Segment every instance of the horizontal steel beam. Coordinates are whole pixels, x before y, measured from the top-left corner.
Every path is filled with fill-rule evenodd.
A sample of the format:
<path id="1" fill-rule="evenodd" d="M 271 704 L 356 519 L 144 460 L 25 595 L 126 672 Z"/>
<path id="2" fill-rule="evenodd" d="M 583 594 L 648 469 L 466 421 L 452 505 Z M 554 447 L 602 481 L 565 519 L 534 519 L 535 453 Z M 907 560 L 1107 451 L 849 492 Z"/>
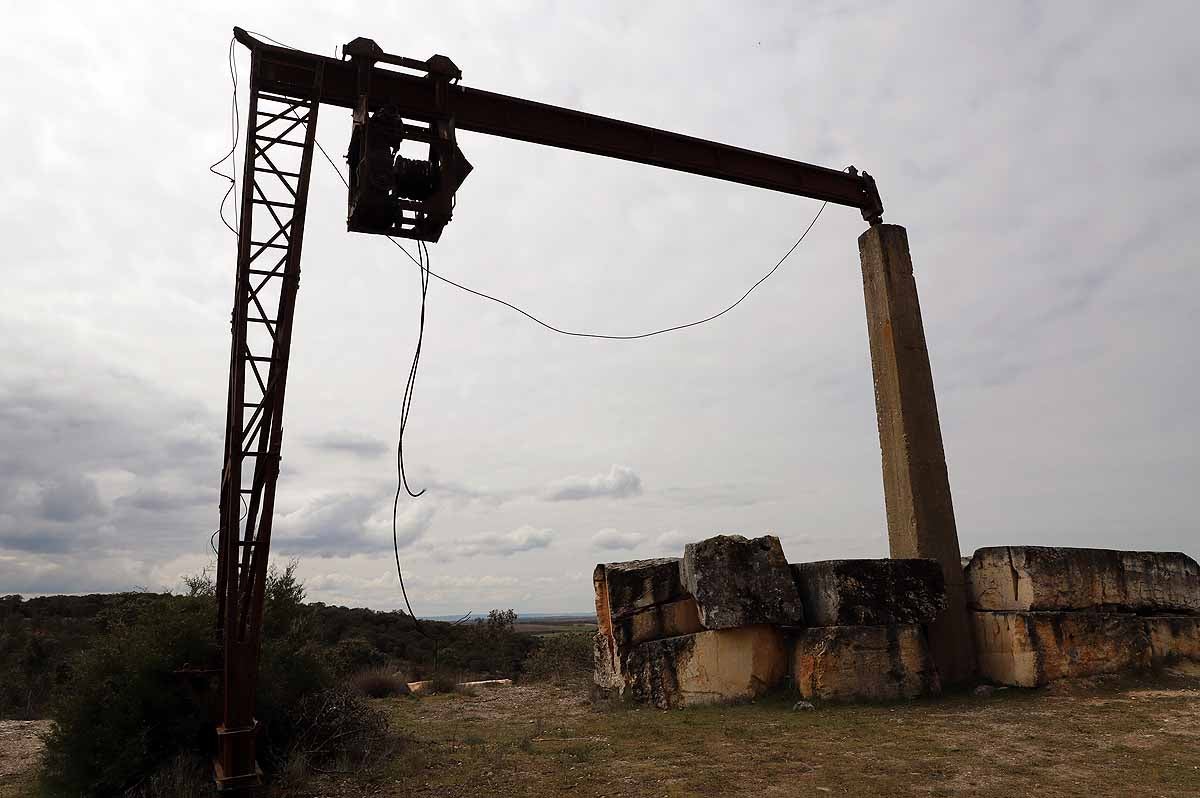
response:
<path id="1" fill-rule="evenodd" d="M 450 85 L 447 106 L 460 129 L 651 165 L 826 201 L 860 209 L 867 220 L 877 224 L 883 208 L 871 176 L 827 168 L 609 118 L 457 85 Z M 237 40 L 260 55 L 259 85 L 262 90 L 294 95 L 312 86 L 311 76 L 318 62 L 324 66 L 319 102 L 353 109 L 358 99 L 358 68 L 351 62 L 266 44 L 239 28 L 234 28 Z M 402 113 L 419 119 L 438 115 L 432 82 L 424 78 L 375 66 L 369 80 L 372 106 L 393 105 Z"/>

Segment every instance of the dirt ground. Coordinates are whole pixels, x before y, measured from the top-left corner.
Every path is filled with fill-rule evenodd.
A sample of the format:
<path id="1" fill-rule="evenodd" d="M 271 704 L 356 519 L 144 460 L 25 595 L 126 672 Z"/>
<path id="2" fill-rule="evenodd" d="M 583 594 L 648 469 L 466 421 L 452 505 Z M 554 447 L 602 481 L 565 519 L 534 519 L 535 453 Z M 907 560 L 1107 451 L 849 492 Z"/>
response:
<path id="1" fill-rule="evenodd" d="M 0 796 L 15 798 L 28 794 L 21 789 L 29 784 L 29 777 L 36 766 L 42 747 L 40 735 L 49 729 L 49 721 L 38 720 L 30 721 L 0 720 Z"/>
<path id="2" fill-rule="evenodd" d="M 311 786 L 311 795 L 448 796 L 637 796 L 977 796 L 1075 796 L 1094 798 L 1137 796 L 1200 796 L 1200 667 L 1151 677 L 1078 682 L 1035 691 L 1000 690 L 986 697 L 964 694 L 930 701 L 868 706 L 820 706 L 814 711 L 792 711 L 793 699 L 781 697 L 746 705 L 665 712 L 642 707 L 593 705 L 581 686 L 521 685 L 468 695 L 380 700 L 379 704 L 410 739 L 404 752 L 366 783 L 329 778 Z"/>
<path id="3" fill-rule="evenodd" d="M 497 688 L 472 694 L 389 699 L 376 701 L 406 740 L 400 753 L 366 772 L 324 775 L 286 794 L 307 798 L 441 796 L 580 796 L 584 798 L 703 796 L 935 796 L 1124 798 L 1128 796 L 1200 796 L 1200 666 L 1152 676 L 1062 683 L 1042 690 L 999 690 L 987 696 L 963 694 L 916 702 L 862 706 L 819 706 L 813 711 L 793 711 L 794 697 L 781 696 L 745 705 L 666 712 L 624 704 L 592 703 L 585 683 Z M 0 798 L 28 796 L 44 721 L 0 721 Z"/>

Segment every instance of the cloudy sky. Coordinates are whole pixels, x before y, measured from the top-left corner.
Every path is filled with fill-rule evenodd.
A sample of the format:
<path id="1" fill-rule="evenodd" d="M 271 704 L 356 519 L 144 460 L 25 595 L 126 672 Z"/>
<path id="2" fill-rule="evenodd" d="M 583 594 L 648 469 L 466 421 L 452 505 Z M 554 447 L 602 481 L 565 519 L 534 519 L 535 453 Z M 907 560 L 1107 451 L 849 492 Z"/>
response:
<path id="1" fill-rule="evenodd" d="M 962 546 L 1042 544 L 1181 550 L 1200 556 L 1197 519 L 1200 365 L 1194 343 L 1200 280 L 1193 229 L 1200 210 L 1200 59 L 1191 3 L 1054 3 L 645 3 L 73 4 L 42 2 L 8 10 L 0 58 L 0 142 L 8 156 L 0 183 L 3 301 L 0 305 L 0 594 L 168 588 L 210 562 L 220 468 L 235 241 L 216 215 L 225 184 L 206 169 L 229 145 L 228 37 L 234 23 L 323 54 L 361 34 L 402 55 L 448 54 L 462 67 L 467 85 L 567 106 L 838 168 L 853 163 L 877 176 L 890 221 L 908 227 L 931 353 Z M 505 308 L 432 283 L 423 359 L 405 448 L 412 484 L 428 493 L 400 505 L 400 532 L 414 607 L 423 615 L 511 606 L 523 611 L 587 610 L 594 562 L 679 553 L 684 542 L 717 533 L 778 534 L 791 560 L 887 556 L 882 488 L 857 246 L 859 213 L 831 205 L 787 265 L 736 311 L 705 327 L 635 342 L 557 337 Z M 464 132 L 459 141 L 476 168 L 460 192 L 455 219 L 431 252 L 433 269 L 571 329 L 625 334 L 692 320 L 724 307 L 771 267 L 813 217 L 819 202 Z M 297 557 L 312 599 L 386 609 L 398 606 L 389 524 L 398 411 L 417 329 L 418 272 L 386 239 L 344 232 L 344 189 L 328 164 L 315 164 L 291 368 L 274 556 Z M 317 136 L 332 154 L 346 150 L 349 112 L 326 109 Z"/>

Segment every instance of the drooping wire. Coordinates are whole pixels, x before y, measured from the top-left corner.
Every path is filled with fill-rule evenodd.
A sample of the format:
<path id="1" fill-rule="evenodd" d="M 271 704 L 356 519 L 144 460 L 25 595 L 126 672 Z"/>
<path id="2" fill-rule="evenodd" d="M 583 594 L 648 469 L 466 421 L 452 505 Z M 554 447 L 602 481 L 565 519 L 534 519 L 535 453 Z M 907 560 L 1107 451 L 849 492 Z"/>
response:
<path id="1" fill-rule="evenodd" d="M 240 121 L 237 97 L 238 78 L 236 69 L 235 46 L 235 38 L 231 37 L 229 45 L 228 60 L 232 85 L 231 144 L 230 151 L 208 167 L 210 172 L 229 181 L 229 186 L 219 205 L 219 215 L 223 223 L 234 235 L 238 235 L 238 230 L 225 219 L 225 206 L 230 196 L 236 193 L 236 149 L 239 141 Z M 230 173 L 228 176 L 216 168 L 226 160 L 230 161 Z"/>
<path id="2" fill-rule="evenodd" d="M 387 236 L 388 240 L 402 251 L 423 273 L 470 294 L 505 306 L 521 314 L 537 324 L 553 332 L 567 336 L 611 340 L 638 340 L 701 325 L 717 319 L 736 308 L 753 292 L 776 272 L 804 240 L 822 214 L 829 202 L 824 201 L 803 232 L 771 269 L 752 285 L 734 302 L 720 311 L 702 319 L 637 334 L 604 334 L 563 329 L 544 321 L 518 306 L 507 301 L 474 289 L 432 271 L 393 237 Z M 348 189 L 349 181 L 317 140 L 317 147 L 343 183 Z"/>
<path id="3" fill-rule="evenodd" d="M 215 544 L 215 536 L 222 530 L 219 526 L 212 534 L 210 537 L 210 544 L 215 554 L 219 556 L 219 552 Z M 249 509 L 245 497 L 241 496 L 241 502 L 245 512 L 241 516 L 238 520 L 239 525 L 248 515 Z"/>
<path id="4" fill-rule="evenodd" d="M 698 320 L 636 334 L 611 334 L 577 331 L 560 328 L 541 319 L 513 303 L 474 289 L 432 271 L 392 236 L 387 236 L 388 240 L 405 254 L 422 272 L 423 293 L 429 276 L 477 297 L 508 307 L 548 330 L 565 336 L 611 340 L 638 340 L 694 327 L 716 320 L 737 307 L 753 292 L 776 272 L 804 240 L 826 208 L 828 201 L 824 201 L 801 235 L 768 272 L 752 285 L 734 302 L 720 311 Z M 345 187 L 349 187 L 348 179 L 318 140 L 314 139 L 317 147 Z M 247 31 L 283 48 L 296 49 L 261 33 Z"/>
<path id="5" fill-rule="evenodd" d="M 416 375 L 422 350 L 429 281 L 429 254 L 425 242 L 418 242 L 418 255 L 420 256 L 421 300 L 417 342 L 403 399 L 397 453 L 399 481 L 410 497 L 417 498 L 426 491 L 413 492 L 408 484 L 403 459 L 403 439 L 412 405 L 414 393 Z"/>
<path id="6" fill-rule="evenodd" d="M 418 331 L 418 337 L 402 402 L 397 447 L 397 484 L 393 502 L 392 519 L 393 543 L 397 574 L 404 600 L 415 626 L 422 635 L 429 637 L 420 624 L 408 598 L 399 555 L 397 524 L 398 506 L 402 489 L 415 499 L 425 493 L 425 489 L 415 492 L 408 485 L 403 456 L 404 437 L 412 404 L 416 377 L 423 341 L 429 281 L 428 252 L 424 242 L 418 242 L 418 247 L 421 287 L 421 301 Z M 456 623 L 464 622 L 469 613 Z"/>

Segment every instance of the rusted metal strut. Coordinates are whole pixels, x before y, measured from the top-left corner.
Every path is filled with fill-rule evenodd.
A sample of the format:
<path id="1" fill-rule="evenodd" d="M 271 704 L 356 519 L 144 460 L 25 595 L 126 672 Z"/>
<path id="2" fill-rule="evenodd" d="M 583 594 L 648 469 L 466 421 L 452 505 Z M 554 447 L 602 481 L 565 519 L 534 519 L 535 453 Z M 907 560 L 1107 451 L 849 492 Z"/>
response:
<path id="1" fill-rule="evenodd" d="M 348 61 L 270 45 L 235 27 L 235 38 L 251 52 L 249 113 L 247 117 L 232 328 L 226 435 L 222 476 L 217 584 L 219 633 L 223 644 L 223 714 L 214 769 L 218 787 L 227 793 L 252 793 L 262 780 L 256 762 L 254 704 L 268 556 L 282 440 L 284 398 L 318 111 L 321 103 L 352 109 L 364 122 L 382 109 L 406 131 L 404 118 L 424 121 L 432 169 L 447 162 L 458 172 L 449 178 L 460 182 L 470 164 L 456 162 L 453 133 L 456 128 L 652 165 L 858 208 L 871 225 L 881 224 L 883 208 L 874 181 L 868 174 L 826 168 L 621 121 L 461 86 L 457 67 L 442 55 L 423 61 L 389 55 L 369 40 L 359 39 L 347 46 Z M 437 204 L 431 224 L 414 223 L 395 233 L 435 241 L 449 215 L 445 194 L 438 194 L 433 174 L 421 174 Z M 426 73 L 414 76 L 375 65 L 389 64 Z M 389 228 L 353 224 L 352 229 L 383 233 Z M 408 166 L 409 179 L 420 169 Z"/>

